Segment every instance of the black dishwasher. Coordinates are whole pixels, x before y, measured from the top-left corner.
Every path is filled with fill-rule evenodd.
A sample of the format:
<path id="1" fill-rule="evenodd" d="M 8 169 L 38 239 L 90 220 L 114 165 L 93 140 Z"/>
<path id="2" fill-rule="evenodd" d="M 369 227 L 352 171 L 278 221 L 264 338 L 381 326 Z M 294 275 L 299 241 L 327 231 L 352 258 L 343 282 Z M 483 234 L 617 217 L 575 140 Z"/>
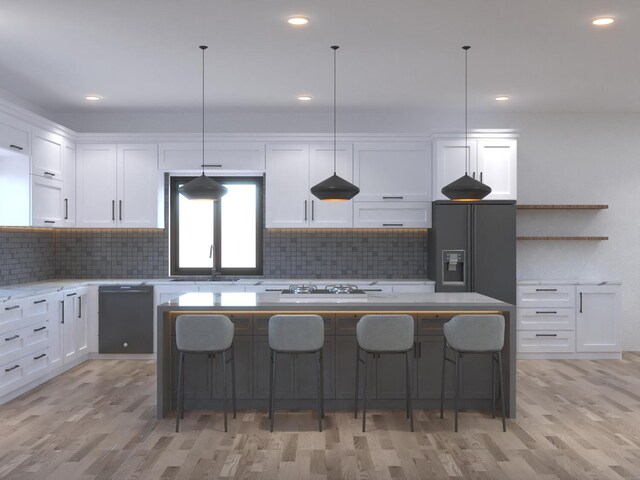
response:
<path id="1" fill-rule="evenodd" d="M 115 286 L 99 286 L 99 353 L 153 353 L 153 286 L 127 285 L 119 285 Z"/>

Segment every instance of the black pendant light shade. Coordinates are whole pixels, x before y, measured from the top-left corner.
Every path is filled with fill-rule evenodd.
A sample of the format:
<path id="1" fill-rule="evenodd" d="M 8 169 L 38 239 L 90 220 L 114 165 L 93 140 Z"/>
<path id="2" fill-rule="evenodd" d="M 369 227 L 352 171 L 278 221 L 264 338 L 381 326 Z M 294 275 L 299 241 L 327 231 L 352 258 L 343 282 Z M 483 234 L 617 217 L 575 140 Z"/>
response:
<path id="1" fill-rule="evenodd" d="M 203 200 L 216 201 L 226 194 L 228 190 L 225 186 L 206 176 L 204 169 L 205 161 L 204 163 L 205 123 L 205 98 L 204 91 L 205 87 L 204 70 L 205 65 L 204 60 L 204 56 L 207 46 L 199 46 L 202 51 L 202 175 L 190 181 L 179 188 L 178 192 L 190 200 Z"/>
<path id="2" fill-rule="evenodd" d="M 487 185 L 478 180 L 468 175 L 470 158 L 469 160 L 468 135 L 468 117 L 467 98 L 468 94 L 467 81 L 468 77 L 467 72 L 467 57 L 470 46 L 463 46 L 462 48 L 465 52 L 465 174 L 442 188 L 441 191 L 447 198 L 454 201 L 467 202 L 480 201 L 491 193 L 492 189 Z"/>
<path id="3" fill-rule="evenodd" d="M 311 193 L 321 200 L 336 201 L 345 201 L 349 200 L 359 193 L 360 189 L 346 180 L 334 173 L 331 177 L 319 183 L 311 188 Z"/>
<path id="4" fill-rule="evenodd" d="M 319 199 L 326 201 L 348 201 L 357 195 L 361 191 L 358 187 L 337 175 L 336 170 L 336 157 L 337 153 L 336 142 L 337 135 L 336 122 L 336 52 L 339 46 L 330 46 L 334 53 L 334 87 L 333 110 L 333 117 L 334 143 L 333 148 L 334 172 L 332 176 L 322 181 L 311 188 L 311 193 Z"/>

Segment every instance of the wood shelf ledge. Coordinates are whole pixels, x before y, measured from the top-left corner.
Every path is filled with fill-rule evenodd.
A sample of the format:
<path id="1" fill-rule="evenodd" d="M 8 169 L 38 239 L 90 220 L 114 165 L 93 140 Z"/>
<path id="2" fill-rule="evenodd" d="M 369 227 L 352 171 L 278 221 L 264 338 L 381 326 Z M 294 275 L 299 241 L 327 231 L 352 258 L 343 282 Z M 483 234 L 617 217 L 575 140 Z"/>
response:
<path id="1" fill-rule="evenodd" d="M 583 205 L 575 204 L 519 204 L 515 206 L 519 210 L 600 210 L 607 209 L 610 207 L 605 204 L 581 204 Z"/>
<path id="2" fill-rule="evenodd" d="M 517 236 L 516 239 L 521 240 L 560 241 L 604 241 L 610 238 L 607 236 Z"/>

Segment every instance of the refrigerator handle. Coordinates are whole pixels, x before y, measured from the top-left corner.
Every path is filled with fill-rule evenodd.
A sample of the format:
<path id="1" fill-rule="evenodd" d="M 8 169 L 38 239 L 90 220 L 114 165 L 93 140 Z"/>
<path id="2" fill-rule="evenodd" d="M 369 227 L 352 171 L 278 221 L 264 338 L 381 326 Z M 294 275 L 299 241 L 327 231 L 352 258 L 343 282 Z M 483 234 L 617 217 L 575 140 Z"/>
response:
<path id="1" fill-rule="evenodd" d="M 468 278 L 468 291 L 475 291 L 474 279 L 475 267 L 475 254 L 474 250 L 475 236 L 475 221 L 474 212 L 472 206 L 468 204 L 467 209 L 468 231 L 467 248 L 468 256 L 467 260 Z"/>

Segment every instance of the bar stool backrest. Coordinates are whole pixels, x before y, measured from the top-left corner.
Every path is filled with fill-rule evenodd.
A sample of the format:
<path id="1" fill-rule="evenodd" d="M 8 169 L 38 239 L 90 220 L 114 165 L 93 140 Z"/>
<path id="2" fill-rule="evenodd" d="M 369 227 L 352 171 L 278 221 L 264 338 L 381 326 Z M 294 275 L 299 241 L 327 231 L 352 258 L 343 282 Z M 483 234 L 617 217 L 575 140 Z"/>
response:
<path id="1" fill-rule="evenodd" d="M 318 315 L 292 315 L 278 314 L 271 317 L 268 324 L 269 338 L 269 342 L 271 349 L 281 352 L 312 352 L 320 350 L 324 344 L 324 320 Z"/>
<path id="2" fill-rule="evenodd" d="M 210 352 L 227 350 L 232 344 L 234 333 L 234 325 L 228 317 L 223 315 L 201 315 L 194 314 L 190 315 L 179 315 L 176 320 L 176 342 L 178 350 L 186 352 Z"/>
<path id="3" fill-rule="evenodd" d="M 503 315 L 457 315 L 444 324 L 444 334 L 447 342 L 453 349 L 464 352 L 494 352 L 502 350 L 504 343 L 505 321 Z"/>
<path id="4" fill-rule="evenodd" d="M 358 322 L 356 327 L 357 339 L 360 347 L 366 351 L 381 353 L 384 352 L 404 352 L 409 350 L 413 347 L 414 339 L 414 320 L 412 316 L 408 315 L 395 315 L 373 314 L 371 315 L 364 315 Z"/>

